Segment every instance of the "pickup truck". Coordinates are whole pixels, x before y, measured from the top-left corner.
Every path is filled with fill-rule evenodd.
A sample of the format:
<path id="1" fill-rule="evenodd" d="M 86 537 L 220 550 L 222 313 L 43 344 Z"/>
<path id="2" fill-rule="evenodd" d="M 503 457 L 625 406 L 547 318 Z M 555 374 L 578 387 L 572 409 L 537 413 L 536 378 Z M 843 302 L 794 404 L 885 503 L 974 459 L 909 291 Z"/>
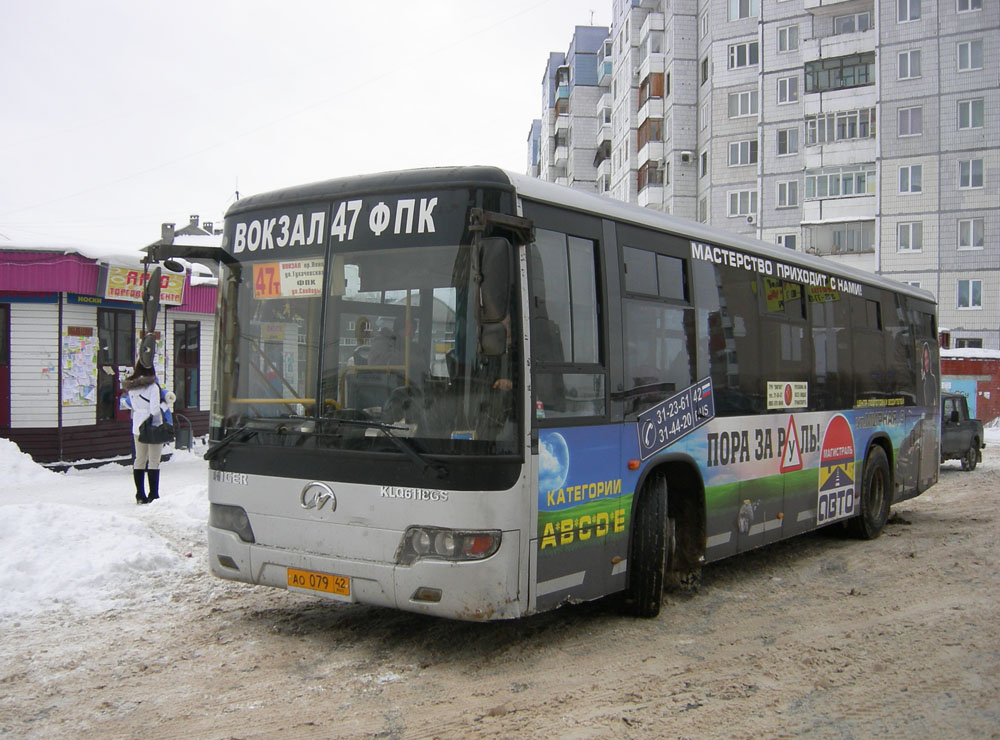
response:
<path id="1" fill-rule="evenodd" d="M 941 462 L 952 459 L 961 460 L 963 470 L 973 471 L 982 458 L 981 450 L 985 447 L 983 425 L 980 420 L 970 418 L 967 401 L 964 394 L 952 392 L 941 392 L 942 417 L 941 422 Z"/>

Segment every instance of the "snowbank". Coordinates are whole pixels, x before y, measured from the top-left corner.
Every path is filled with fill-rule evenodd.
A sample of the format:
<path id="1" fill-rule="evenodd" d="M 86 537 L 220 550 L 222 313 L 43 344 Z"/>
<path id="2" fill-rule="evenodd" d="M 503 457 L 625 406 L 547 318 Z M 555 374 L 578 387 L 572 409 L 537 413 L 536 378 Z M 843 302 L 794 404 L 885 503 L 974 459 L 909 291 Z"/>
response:
<path id="1" fill-rule="evenodd" d="M 207 512 L 207 464 L 196 454 L 175 451 L 173 458 L 161 465 L 161 499 L 148 506 L 136 506 L 131 468 L 114 464 L 88 470 L 73 470 L 61 475 L 36 464 L 11 441 L 0 438 L 0 468 L 5 472 L 0 487 L 0 614 L 0 620 L 28 616 L 61 609 L 95 612 L 127 605 L 131 599 L 150 598 L 150 577 L 203 566 L 184 545 L 189 541 L 203 541 Z"/>

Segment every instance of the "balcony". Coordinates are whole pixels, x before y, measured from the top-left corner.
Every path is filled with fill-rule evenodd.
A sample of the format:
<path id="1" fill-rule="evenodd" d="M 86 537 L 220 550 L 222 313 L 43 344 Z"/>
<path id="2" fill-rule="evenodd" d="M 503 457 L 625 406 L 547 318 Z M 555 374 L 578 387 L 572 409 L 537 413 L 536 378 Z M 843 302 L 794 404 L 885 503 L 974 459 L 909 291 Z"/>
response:
<path id="1" fill-rule="evenodd" d="M 638 192 L 637 199 L 637 204 L 642 207 L 646 207 L 658 209 L 662 209 L 663 199 L 663 189 L 662 185 L 648 185 Z"/>
<path id="2" fill-rule="evenodd" d="M 613 69 L 612 68 L 612 59 L 606 59 L 598 63 L 598 85 L 602 87 L 609 87 L 611 83 Z"/>
<path id="3" fill-rule="evenodd" d="M 565 136 L 567 134 L 569 126 L 569 116 L 565 114 L 560 115 L 556 115 L 553 127 L 553 133 L 557 135 L 561 135 Z"/>
<path id="4" fill-rule="evenodd" d="M 608 183 L 610 182 L 611 172 L 611 161 L 610 156 L 600 161 L 600 162 L 597 166 L 596 171 L 598 179 L 602 178 L 606 178 Z"/>
<path id="5" fill-rule="evenodd" d="M 639 150 L 637 160 L 640 166 L 648 162 L 661 163 L 664 158 L 665 146 L 663 141 L 649 141 L 642 146 Z"/>
<path id="6" fill-rule="evenodd" d="M 803 246 L 805 252 L 826 257 L 846 265 L 873 272 L 875 268 L 875 220 L 870 217 L 848 217 L 839 221 L 826 220 L 812 223 L 803 219 Z"/>
<path id="7" fill-rule="evenodd" d="M 656 98 L 651 98 L 646 101 L 640 106 L 637 119 L 640 124 L 650 118 L 664 118 L 664 103 L 663 98 Z"/>
<path id="8" fill-rule="evenodd" d="M 863 31 L 816 37 L 803 40 L 800 45 L 803 61 L 807 62 L 865 53 L 874 51 L 877 43 L 876 33 L 873 29 Z"/>
<path id="9" fill-rule="evenodd" d="M 596 145 L 600 147 L 606 143 L 609 145 L 612 139 L 612 127 L 610 121 L 606 122 L 599 122 L 596 140 Z"/>
<path id="10" fill-rule="evenodd" d="M 568 146 L 564 145 L 555 146 L 554 155 L 554 165 L 557 167 L 565 167 L 568 160 Z"/>
<path id="11" fill-rule="evenodd" d="M 838 10 L 843 6 L 845 12 L 849 12 L 848 8 L 859 4 L 857 0 L 803 0 L 803 7 L 808 12 L 821 9 L 826 9 L 832 6 L 838 6 Z"/>
<path id="12" fill-rule="evenodd" d="M 644 42 L 648 37 L 651 32 L 662 32 L 665 27 L 665 15 L 661 12 L 652 12 L 647 15 L 641 27 L 639 39 Z"/>

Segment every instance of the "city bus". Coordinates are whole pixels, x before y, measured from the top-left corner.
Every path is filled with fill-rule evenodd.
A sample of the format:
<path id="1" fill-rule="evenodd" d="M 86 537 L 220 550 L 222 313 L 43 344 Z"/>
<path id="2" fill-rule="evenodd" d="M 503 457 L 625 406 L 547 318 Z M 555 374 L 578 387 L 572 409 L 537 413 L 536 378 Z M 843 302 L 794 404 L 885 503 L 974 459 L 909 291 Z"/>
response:
<path id="1" fill-rule="evenodd" d="M 665 589 L 695 585 L 705 564 L 829 525 L 865 540 L 880 535 L 892 504 L 916 496 L 936 482 L 939 458 L 937 309 L 932 294 L 827 260 L 489 166 L 413 170 L 337 179 L 247 197 L 228 209 L 223 236 L 211 413 L 208 547 L 212 574 L 339 602 L 376 605 L 464 620 L 507 620 L 618 593 L 628 613 L 656 617 Z"/>

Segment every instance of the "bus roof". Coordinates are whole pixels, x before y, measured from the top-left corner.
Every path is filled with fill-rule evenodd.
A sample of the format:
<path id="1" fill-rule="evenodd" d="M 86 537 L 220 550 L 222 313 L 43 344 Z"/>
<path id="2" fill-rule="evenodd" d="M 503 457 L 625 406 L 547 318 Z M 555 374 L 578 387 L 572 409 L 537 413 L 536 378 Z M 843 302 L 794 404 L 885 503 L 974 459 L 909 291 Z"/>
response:
<path id="1" fill-rule="evenodd" d="M 932 293 L 882 276 L 816 256 L 782 248 L 763 241 L 732 233 L 726 230 L 590 193 L 489 166 L 461 166 L 403 170 L 339 178 L 267 192 L 242 199 L 229 208 L 226 218 L 248 211 L 280 205 L 341 198 L 357 194 L 374 194 L 433 188 L 479 187 L 488 186 L 513 189 L 520 197 L 589 214 L 668 232 L 687 238 L 744 250 L 824 273 L 831 273 L 863 283 L 916 297 L 933 304 L 937 302 Z"/>

